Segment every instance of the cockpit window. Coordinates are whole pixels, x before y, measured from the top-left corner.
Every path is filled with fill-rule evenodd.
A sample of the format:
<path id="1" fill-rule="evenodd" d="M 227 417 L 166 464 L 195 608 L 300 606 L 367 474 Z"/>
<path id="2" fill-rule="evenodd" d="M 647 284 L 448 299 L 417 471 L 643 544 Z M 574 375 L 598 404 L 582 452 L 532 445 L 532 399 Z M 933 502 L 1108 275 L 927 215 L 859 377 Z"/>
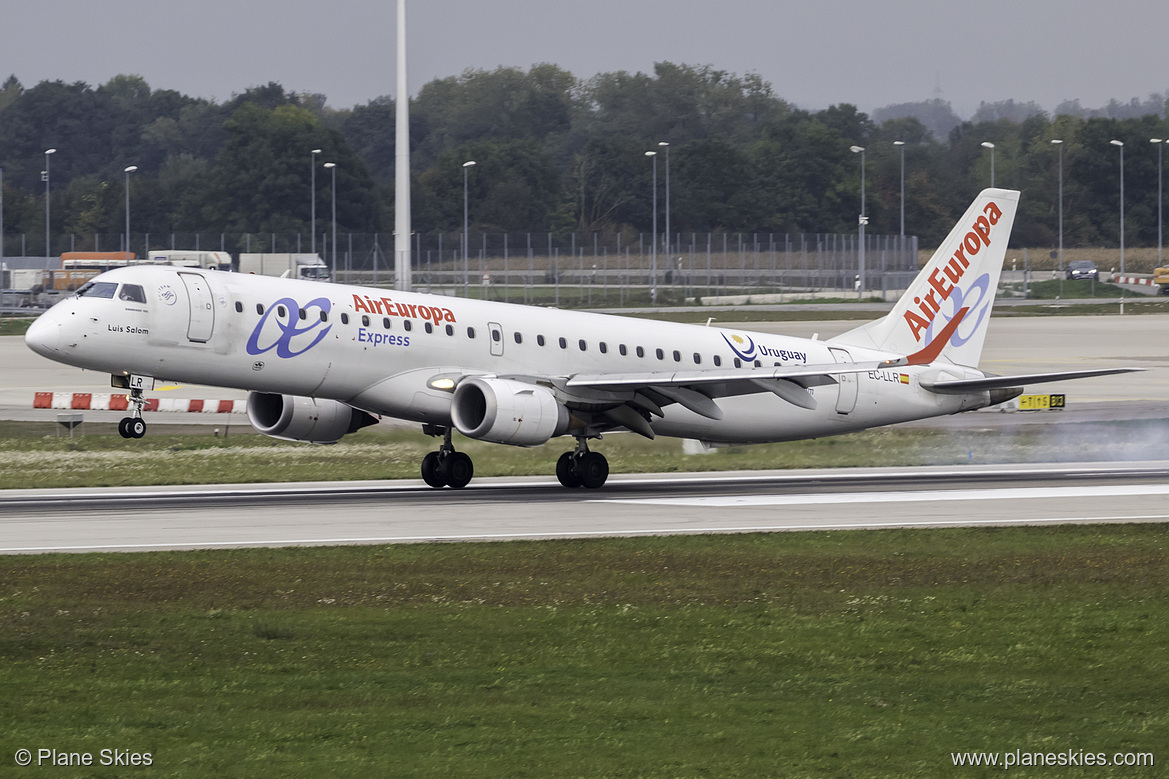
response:
<path id="1" fill-rule="evenodd" d="M 146 302 L 144 291 L 140 285 L 130 284 L 123 284 L 118 296 L 120 300 L 133 302 L 144 303 Z"/>
<path id="2" fill-rule="evenodd" d="M 79 288 L 76 293 L 78 297 L 83 296 L 95 298 L 103 298 L 112 299 L 119 284 L 108 282 L 97 282 L 91 281 Z"/>

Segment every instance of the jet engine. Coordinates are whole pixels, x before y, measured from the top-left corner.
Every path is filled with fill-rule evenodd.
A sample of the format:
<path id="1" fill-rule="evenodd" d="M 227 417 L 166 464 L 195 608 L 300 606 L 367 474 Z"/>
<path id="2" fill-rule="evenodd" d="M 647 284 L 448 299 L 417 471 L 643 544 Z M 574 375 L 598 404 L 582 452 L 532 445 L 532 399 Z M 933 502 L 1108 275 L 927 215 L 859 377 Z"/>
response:
<path id="1" fill-rule="evenodd" d="M 250 392 L 246 406 L 249 420 L 255 429 L 261 433 L 279 439 L 326 444 L 335 443 L 344 435 L 355 432 L 361 428 L 379 422 L 376 417 L 335 400 L 256 392 Z"/>
<path id="2" fill-rule="evenodd" d="M 557 401 L 551 391 L 545 388 L 513 380 L 474 377 L 462 380 L 455 389 L 451 410 L 451 416 L 454 427 L 465 436 L 490 442 L 523 446 L 538 446 L 567 431 L 569 424 L 569 410 Z"/>

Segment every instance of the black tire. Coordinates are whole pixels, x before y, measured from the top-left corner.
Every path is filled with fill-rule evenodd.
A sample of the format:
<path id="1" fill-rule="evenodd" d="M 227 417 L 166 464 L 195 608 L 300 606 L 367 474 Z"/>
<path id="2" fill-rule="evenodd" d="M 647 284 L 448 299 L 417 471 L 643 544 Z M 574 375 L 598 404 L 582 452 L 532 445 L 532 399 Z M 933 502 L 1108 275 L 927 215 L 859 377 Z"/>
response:
<path id="1" fill-rule="evenodd" d="M 448 485 L 453 489 L 461 489 L 467 485 L 473 477 L 474 469 L 472 460 L 467 454 L 460 452 L 451 452 L 443 461 L 443 466 L 440 470 L 443 474 Z"/>
<path id="2" fill-rule="evenodd" d="M 609 468 L 606 457 L 598 452 L 588 452 L 576 460 L 574 471 L 581 485 L 589 489 L 596 489 L 604 485 L 609 473 Z"/>
<path id="3" fill-rule="evenodd" d="M 132 435 L 129 430 L 129 425 L 133 420 L 129 417 L 120 419 L 118 426 L 118 431 L 121 437 L 128 439 L 132 437 Z"/>
<path id="4" fill-rule="evenodd" d="M 575 470 L 575 462 L 573 456 L 573 452 L 564 452 L 557 461 L 556 470 L 556 475 L 560 483 L 565 487 L 571 489 L 576 488 L 581 486 L 581 481 Z"/>
<path id="5" fill-rule="evenodd" d="M 440 456 L 438 452 L 430 452 L 423 459 L 421 463 L 421 475 L 426 484 L 435 489 L 440 489 L 447 485 L 441 475 L 440 462 Z"/>
<path id="6" fill-rule="evenodd" d="M 131 418 L 127 427 L 127 429 L 133 439 L 141 439 L 146 433 L 146 424 L 144 420 L 140 418 Z"/>

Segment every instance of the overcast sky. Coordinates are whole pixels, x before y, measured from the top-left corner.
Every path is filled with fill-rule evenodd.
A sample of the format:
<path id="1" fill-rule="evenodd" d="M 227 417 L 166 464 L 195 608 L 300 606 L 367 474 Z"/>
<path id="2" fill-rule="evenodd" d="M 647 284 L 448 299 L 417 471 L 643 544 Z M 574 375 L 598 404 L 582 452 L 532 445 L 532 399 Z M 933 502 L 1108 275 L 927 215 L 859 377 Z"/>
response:
<path id="1" fill-rule="evenodd" d="M 984 101 L 1034 101 L 1049 112 L 1062 100 L 1079 99 L 1085 108 L 1169 90 L 1169 0 L 800 0 L 407 0 L 409 90 L 413 95 L 428 80 L 460 74 L 466 69 L 554 63 L 581 78 L 617 70 L 651 72 L 656 61 L 712 66 L 735 74 L 758 73 L 780 97 L 810 110 L 848 102 L 867 112 L 886 105 L 942 97 L 965 119 Z M 292 91 L 324 93 L 331 108 L 346 108 L 395 91 L 395 0 L 186 0 L 4 0 L 1 9 L 0 80 L 14 73 L 27 88 L 45 80 L 81 81 L 97 86 L 116 74 L 139 74 L 155 89 L 169 89 L 222 102 L 252 86 L 275 81 Z"/>

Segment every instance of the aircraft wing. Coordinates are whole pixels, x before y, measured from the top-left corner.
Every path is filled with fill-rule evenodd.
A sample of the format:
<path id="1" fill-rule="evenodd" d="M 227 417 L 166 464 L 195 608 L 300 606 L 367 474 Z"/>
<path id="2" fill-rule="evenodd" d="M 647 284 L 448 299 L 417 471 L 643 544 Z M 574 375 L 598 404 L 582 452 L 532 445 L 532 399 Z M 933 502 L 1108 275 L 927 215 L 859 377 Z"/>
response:
<path id="1" fill-rule="evenodd" d="M 611 374 L 579 374 L 568 377 L 564 386 L 570 391 L 634 394 L 631 406 L 662 416 L 661 406 L 676 403 L 702 416 L 716 420 L 722 418 L 722 412 L 716 401 L 719 397 L 769 392 L 798 407 L 811 410 L 816 408 L 816 400 L 808 390 L 812 387 L 838 383 L 834 376 L 864 372 L 890 367 L 894 361 L 859 363 L 835 363 L 819 365 L 702 370 L 689 370 Z M 631 427 L 638 424 L 637 419 L 621 411 L 621 423 Z M 612 419 L 618 419 L 611 409 L 605 413 Z"/>
<path id="2" fill-rule="evenodd" d="M 921 387 L 936 394 L 964 394 L 972 392 L 1021 387 L 1028 385 L 1100 376 L 1143 371 L 1145 368 L 1110 368 L 1063 372 L 1006 376 L 989 376 L 981 378 L 947 380 L 930 383 L 923 381 Z"/>
<path id="3" fill-rule="evenodd" d="M 775 379 L 796 380 L 809 386 L 836 383 L 832 376 L 849 373 L 859 373 L 891 367 L 898 363 L 888 361 L 862 363 L 833 363 L 820 365 L 734 369 L 693 370 L 629 373 L 576 374 L 568 378 L 567 387 L 588 387 L 600 389 L 637 389 L 641 387 L 709 385 L 732 382 L 743 382 L 759 379 Z"/>

